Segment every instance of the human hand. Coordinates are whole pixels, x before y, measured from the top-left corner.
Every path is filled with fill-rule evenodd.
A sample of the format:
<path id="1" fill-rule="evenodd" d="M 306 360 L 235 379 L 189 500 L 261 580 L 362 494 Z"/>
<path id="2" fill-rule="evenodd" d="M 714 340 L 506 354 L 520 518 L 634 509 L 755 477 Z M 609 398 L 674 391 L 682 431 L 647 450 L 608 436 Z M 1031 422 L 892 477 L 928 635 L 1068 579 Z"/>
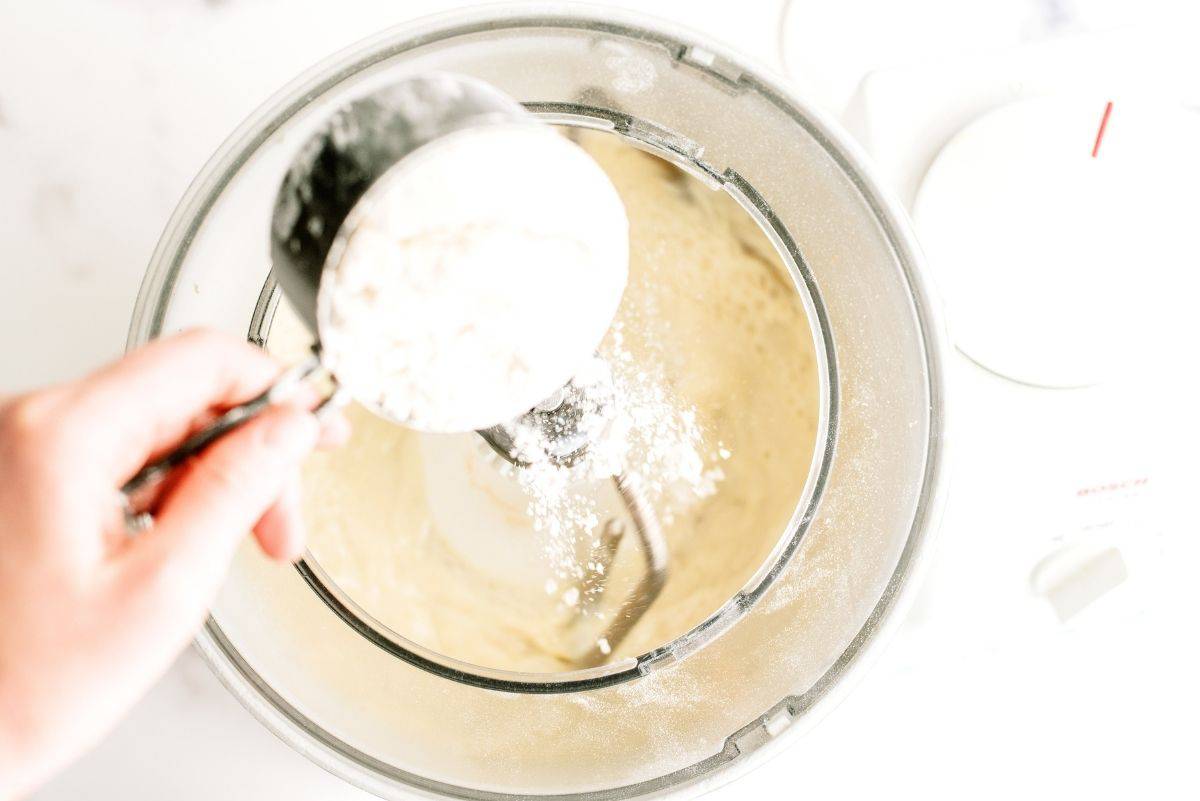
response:
<path id="1" fill-rule="evenodd" d="M 260 349 L 213 332 L 195 331 L 153 343 L 85 379 L 0 402 L 0 606 L 5 612 L 0 631 L 0 800 L 26 792 L 95 742 L 151 686 L 200 627 L 239 543 L 251 528 L 262 550 L 277 560 L 294 560 L 304 552 L 298 505 L 298 468 L 314 445 L 345 440 L 346 421 L 336 415 L 323 427 L 309 411 L 316 399 L 304 396 L 271 408 L 221 438 L 165 481 L 152 503 L 155 526 L 132 539 L 126 531 L 118 489 L 147 462 L 171 448 L 213 416 L 260 393 L 278 374 L 281 366 Z"/>

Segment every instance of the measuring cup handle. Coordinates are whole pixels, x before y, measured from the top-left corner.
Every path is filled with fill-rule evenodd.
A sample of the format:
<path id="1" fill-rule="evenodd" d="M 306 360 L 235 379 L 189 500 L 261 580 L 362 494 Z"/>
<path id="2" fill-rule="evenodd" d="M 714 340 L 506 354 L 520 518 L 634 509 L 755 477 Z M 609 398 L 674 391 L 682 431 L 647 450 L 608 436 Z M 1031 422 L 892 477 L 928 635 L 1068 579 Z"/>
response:
<path id="1" fill-rule="evenodd" d="M 314 352 L 308 358 L 285 371 L 264 391 L 250 400 L 229 409 L 214 421 L 190 436 L 174 449 L 163 456 L 147 464 L 122 487 L 121 494 L 128 526 L 134 533 L 146 528 L 154 521 L 145 510 L 154 490 L 171 471 L 202 451 L 216 440 L 259 414 L 266 409 L 290 396 L 300 384 L 315 373 L 321 366 L 318 354 Z M 337 389 L 318 406 L 317 413 L 331 405 L 341 394 Z"/>

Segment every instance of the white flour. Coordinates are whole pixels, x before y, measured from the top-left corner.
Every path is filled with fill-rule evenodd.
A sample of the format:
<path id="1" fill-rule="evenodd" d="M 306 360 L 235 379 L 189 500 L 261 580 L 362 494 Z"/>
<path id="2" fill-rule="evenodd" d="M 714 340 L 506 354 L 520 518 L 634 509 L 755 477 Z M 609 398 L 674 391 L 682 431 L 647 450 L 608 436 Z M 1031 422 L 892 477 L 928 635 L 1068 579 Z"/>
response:
<path id="1" fill-rule="evenodd" d="M 518 416 L 561 387 L 599 344 L 620 302 L 628 272 L 628 225 L 622 201 L 603 170 L 582 149 L 544 125 L 485 126 L 452 134 L 412 153 L 374 187 L 345 227 L 353 233 L 322 278 L 317 310 L 326 364 L 355 398 L 409 427 L 432 432 L 458 432 L 484 428 Z"/>
<path id="2" fill-rule="evenodd" d="M 580 538 L 592 537 L 603 522 L 603 512 L 596 500 L 595 483 L 625 473 L 636 482 L 664 525 L 714 493 L 724 474 L 719 463 L 732 455 L 720 442 L 716 453 L 703 453 L 704 435 L 697 420 L 695 407 L 672 395 L 660 361 L 636 363 L 623 345 L 622 323 L 617 322 L 610 334 L 607 361 L 597 357 L 577 372 L 573 382 L 583 387 L 612 385 L 612 408 L 588 407 L 579 427 L 595 431 L 583 460 L 569 467 L 559 466 L 547 459 L 542 444 L 545 434 L 534 426 L 519 427 L 516 438 L 516 450 L 530 466 L 504 469 L 513 475 L 529 498 L 528 513 L 535 529 L 544 536 L 543 552 L 560 579 L 586 580 L 604 568 L 600 562 L 578 560 Z M 580 596 L 573 586 L 560 596 L 566 606 L 575 606 Z M 547 594 L 558 593 L 558 584 L 547 583 Z"/>

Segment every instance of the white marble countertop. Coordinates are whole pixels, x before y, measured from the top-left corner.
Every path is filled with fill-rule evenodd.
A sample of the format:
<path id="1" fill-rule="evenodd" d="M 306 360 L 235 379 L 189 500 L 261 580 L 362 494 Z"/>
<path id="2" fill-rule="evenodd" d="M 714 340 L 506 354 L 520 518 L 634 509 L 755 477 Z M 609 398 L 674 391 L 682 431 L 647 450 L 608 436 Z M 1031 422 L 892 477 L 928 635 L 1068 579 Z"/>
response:
<path id="1" fill-rule="evenodd" d="M 0 241 L 3 245 L 0 394 L 73 376 L 121 353 L 136 290 L 160 232 L 190 180 L 229 132 L 270 94 L 315 60 L 381 29 L 454 4 L 438 0 L 170 0 L 0 0 Z M 1170 636 L 1176 618 L 1142 614 L 1163 599 L 1135 581 L 1097 602 L 1099 611 L 1061 626 L 1010 600 L 1023 594 L 1030 564 L 982 548 L 1030 527 L 1021 512 L 969 457 L 963 462 L 932 577 L 896 641 L 846 701 L 810 735 L 766 766 L 715 794 L 726 799 L 808 794 L 828 798 L 923 794 L 1115 796 L 1135 792 L 1165 795 L 1195 784 L 1186 766 L 1195 755 L 1175 729 L 1193 722 L 1200 705 L 1189 686 L 1198 666 L 1194 653 Z M 368 799 L 290 750 L 249 716 L 190 651 L 102 745 L 34 796 L 39 801 L 90 799 L 308 799 Z M 1084 438 L 1102 403 L 1081 419 L 1077 405 L 1050 404 L 1015 421 L 996 418 L 995 408 L 1028 403 L 1028 396 L 959 360 L 952 367 L 960 395 L 959 451 L 986 453 L 992 465 L 1022 465 L 1030 442 L 1065 436 Z M 722 3 L 628 0 L 619 4 L 683 21 L 745 51 L 764 64 L 780 66 L 780 0 Z M 864 71 L 880 64 L 845 58 L 834 75 L 792 74 L 803 87 L 838 112 Z"/>

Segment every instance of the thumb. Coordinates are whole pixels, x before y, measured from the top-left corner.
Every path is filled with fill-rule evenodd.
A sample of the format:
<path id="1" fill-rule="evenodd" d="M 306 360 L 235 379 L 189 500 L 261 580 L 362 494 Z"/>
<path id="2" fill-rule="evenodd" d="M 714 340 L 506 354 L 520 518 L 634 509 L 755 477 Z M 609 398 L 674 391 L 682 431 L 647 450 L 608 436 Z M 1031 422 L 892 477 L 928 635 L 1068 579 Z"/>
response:
<path id="1" fill-rule="evenodd" d="M 207 605 L 218 589 L 237 546 L 281 494 L 296 470 L 319 440 L 320 424 L 312 414 L 294 405 L 285 404 L 268 409 L 235 430 L 221 437 L 187 466 L 185 473 L 160 503 L 154 530 L 139 544 L 156 553 L 156 561 L 163 560 L 179 567 L 168 571 L 204 596 L 196 599 Z"/>

